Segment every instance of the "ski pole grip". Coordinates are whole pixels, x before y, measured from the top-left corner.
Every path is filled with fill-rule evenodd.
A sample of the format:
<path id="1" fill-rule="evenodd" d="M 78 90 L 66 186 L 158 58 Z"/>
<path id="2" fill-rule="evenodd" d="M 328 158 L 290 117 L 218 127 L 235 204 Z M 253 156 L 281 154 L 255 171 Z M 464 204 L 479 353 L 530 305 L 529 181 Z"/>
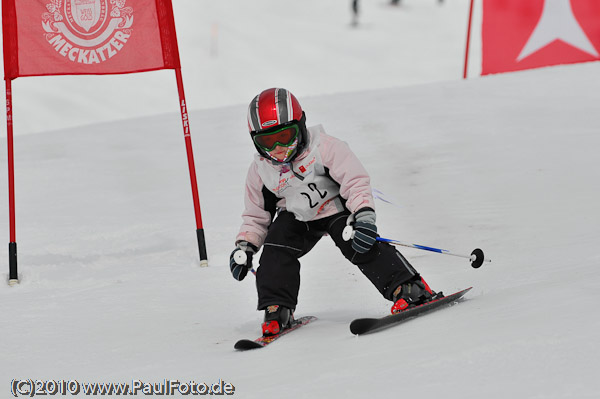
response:
<path id="1" fill-rule="evenodd" d="M 233 257 L 235 262 L 239 265 L 245 265 L 247 261 L 247 255 L 244 251 L 240 249 L 235 252 Z"/>
<path id="2" fill-rule="evenodd" d="M 352 239 L 354 236 L 354 230 L 352 226 L 351 225 L 347 225 L 343 230 L 342 233 L 342 237 L 344 241 L 348 241 Z"/>

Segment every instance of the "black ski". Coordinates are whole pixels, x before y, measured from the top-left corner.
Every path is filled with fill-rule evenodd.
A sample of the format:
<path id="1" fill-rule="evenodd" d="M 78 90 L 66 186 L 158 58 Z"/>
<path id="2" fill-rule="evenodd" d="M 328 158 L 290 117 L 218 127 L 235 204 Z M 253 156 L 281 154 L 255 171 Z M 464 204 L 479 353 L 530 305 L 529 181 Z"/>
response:
<path id="1" fill-rule="evenodd" d="M 379 318 L 362 318 L 353 320 L 350 325 L 350 331 L 354 334 L 359 335 L 378 331 L 400 323 L 409 319 L 440 308 L 444 305 L 450 304 L 465 295 L 472 287 L 471 287 L 455 293 L 406 310 L 397 314 L 390 315 Z"/>
<path id="2" fill-rule="evenodd" d="M 264 347 L 268 345 L 282 336 L 287 334 L 317 319 L 315 316 L 305 316 L 298 319 L 294 320 L 292 326 L 284 330 L 278 334 L 270 336 L 262 336 L 254 340 L 247 339 L 243 339 L 236 342 L 234 346 L 235 349 L 243 351 L 247 350 L 260 348 Z"/>

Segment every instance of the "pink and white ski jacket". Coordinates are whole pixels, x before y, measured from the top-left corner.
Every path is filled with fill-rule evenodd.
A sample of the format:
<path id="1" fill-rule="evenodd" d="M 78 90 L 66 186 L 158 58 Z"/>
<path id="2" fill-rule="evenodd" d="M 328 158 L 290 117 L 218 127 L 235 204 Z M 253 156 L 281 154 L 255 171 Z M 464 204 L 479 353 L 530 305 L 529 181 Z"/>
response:
<path id="1" fill-rule="evenodd" d="M 261 247 L 277 210 L 286 210 L 293 213 L 298 220 L 305 221 L 315 220 L 336 214 L 344 210 L 344 205 L 352 213 L 364 207 L 375 208 L 371 188 L 369 175 L 359 160 L 346 143 L 325 133 L 322 125 L 307 128 L 310 139 L 308 147 L 290 164 L 281 164 L 275 163 L 257 154 L 249 169 L 246 180 L 245 201 L 245 209 L 242 215 L 243 223 L 236 238 L 236 242 L 244 240 Z"/>

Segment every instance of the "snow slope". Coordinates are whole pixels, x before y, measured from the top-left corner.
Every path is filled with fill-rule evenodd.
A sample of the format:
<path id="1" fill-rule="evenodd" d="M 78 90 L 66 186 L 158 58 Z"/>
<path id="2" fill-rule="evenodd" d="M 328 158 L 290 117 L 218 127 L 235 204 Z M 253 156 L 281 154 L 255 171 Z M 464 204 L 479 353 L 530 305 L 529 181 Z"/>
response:
<path id="1" fill-rule="evenodd" d="M 469 0 L 451 0 L 439 6 L 437 0 L 403 0 L 403 7 L 389 7 L 385 0 L 360 0 L 360 23 L 357 29 L 350 27 L 351 15 L 350 0 L 174 0 L 173 4 L 187 100 L 191 109 L 205 109 L 245 103 L 264 87 L 281 86 L 292 87 L 299 97 L 446 80 L 459 79 L 462 73 Z M 179 111 L 173 70 L 117 76 L 42 77 L 18 79 L 13 82 L 15 118 L 20 134 L 58 129 L 100 122 Z M 272 23 L 282 28 L 274 31 Z M 76 101 L 79 95 L 86 101 Z"/>
<path id="2" fill-rule="evenodd" d="M 598 287 L 600 280 L 596 247 L 600 234 L 598 206 L 598 125 L 598 64 L 584 64 L 460 82 L 302 98 L 310 123 L 322 122 L 328 131 L 347 140 L 371 172 L 374 184 L 399 206 L 381 204 L 378 208 L 381 234 L 465 253 L 480 246 L 494 262 L 476 271 L 465 260 L 408 249 L 403 251 L 434 288 L 449 292 L 471 285 L 475 287 L 462 304 L 378 334 L 357 338 L 349 334 L 348 323 L 357 316 L 386 314 L 389 305 L 327 239 L 303 259 L 303 284 L 297 314 L 315 314 L 321 320 L 260 352 L 236 353 L 231 349 L 236 339 L 258 335 L 261 315 L 254 311 L 256 301 L 252 275 L 239 284 L 230 277 L 227 261 L 240 220 L 243 178 L 253 150 L 244 130 L 245 106 L 193 112 L 190 120 L 218 134 L 196 135 L 195 148 L 211 267 L 199 269 L 183 145 L 176 114 L 88 126 L 84 128 L 17 137 L 18 240 L 22 283 L 16 287 L 0 286 L 3 340 L 0 370 L 6 390 L 10 378 L 44 378 L 126 382 L 137 378 L 149 382 L 169 378 L 211 382 L 222 378 L 235 386 L 238 397 L 380 397 L 391 394 L 470 398 L 487 397 L 593 398 L 600 392 L 594 364 L 599 354 Z M 5 202 L 0 205 L 3 224 L 8 225 Z"/>
<path id="3" fill-rule="evenodd" d="M 598 62 L 473 79 L 370 90 L 358 87 L 335 94 L 299 93 L 309 124 L 322 123 L 328 132 L 347 141 L 371 173 L 373 185 L 397 205 L 378 203 L 378 228 L 383 236 L 467 253 L 480 246 L 494 262 L 475 271 L 462 259 L 409 249 L 401 250 L 435 289 L 451 292 L 471 285 L 475 287 L 461 304 L 374 335 L 352 337 L 347 326 L 354 317 L 386 314 L 390 306 L 326 238 L 303 259 L 302 286 L 297 315 L 314 315 L 321 319 L 264 350 L 242 353 L 232 350 L 235 340 L 257 336 L 262 315 L 255 311 L 256 297 L 252 275 L 240 283 L 231 278 L 227 262 L 241 220 L 243 181 L 253 150 L 245 128 L 245 103 L 190 113 L 210 267 L 199 268 L 193 212 L 178 110 L 163 114 L 16 136 L 17 243 L 22 284 L 12 287 L 0 283 L 0 331 L 4 343 L 0 348 L 0 391 L 7 398 L 12 378 L 77 380 L 81 382 L 158 382 L 168 379 L 213 383 L 221 379 L 235 385 L 235 398 L 344 398 L 425 396 L 451 398 L 597 398 L 600 392 L 595 363 L 600 354 L 600 324 L 597 311 L 600 257 L 595 249 L 600 237 L 598 138 L 600 87 Z M 7 196 L 0 196 L 0 223 L 8 228 Z M 64 112 L 64 106 L 32 108 L 37 112 Z M 0 259 L 7 259 L 7 247 L 0 247 Z M 1 173 L 0 186 L 7 187 L 6 173 Z"/>

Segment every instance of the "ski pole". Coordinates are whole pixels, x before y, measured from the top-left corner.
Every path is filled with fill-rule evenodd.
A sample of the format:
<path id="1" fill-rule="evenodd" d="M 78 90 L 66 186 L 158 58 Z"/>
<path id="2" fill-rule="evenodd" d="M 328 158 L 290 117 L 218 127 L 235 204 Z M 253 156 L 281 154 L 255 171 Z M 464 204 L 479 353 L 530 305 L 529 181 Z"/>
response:
<path id="1" fill-rule="evenodd" d="M 234 253 L 234 261 L 239 265 L 246 265 L 247 259 L 247 255 L 244 250 L 239 250 Z M 250 270 L 255 276 L 256 274 L 256 270 L 255 272 L 254 268 L 250 268 Z"/>
<path id="2" fill-rule="evenodd" d="M 413 248 L 448 255 L 469 259 L 472 267 L 477 268 L 481 267 L 484 262 L 491 262 L 491 259 L 486 259 L 482 249 L 477 248 L 472 251 L 470 255 L 458 254 L 442 249 L 421 245 L 409 243 L 381 237 L 377 237 L 376 240 L 382 242 L 389 243 L 389 244 Z M 350 226 L 346 226 L 342 232 L 342 236 L 345 241 L 348 241 L 354 237 L 354 229 Z"/>

